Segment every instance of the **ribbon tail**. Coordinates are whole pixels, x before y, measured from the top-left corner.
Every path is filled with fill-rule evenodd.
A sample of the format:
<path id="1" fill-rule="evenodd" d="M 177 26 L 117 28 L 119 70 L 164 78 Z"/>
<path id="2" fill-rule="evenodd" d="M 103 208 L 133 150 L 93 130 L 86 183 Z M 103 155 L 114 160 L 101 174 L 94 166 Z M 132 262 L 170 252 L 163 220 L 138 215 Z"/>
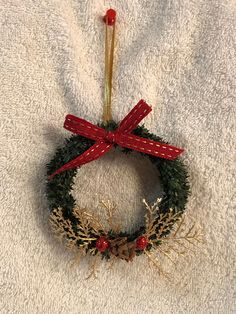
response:
<path id="1" fill-rule="evenodd" d="M 50 180 L 56 175 L 67 170 L 73 169 L 81 166 L 82 165 L 90 162 L 97 159 L 103 155 L 107 152 L 112 148 L 113 144 L 109 143 L 105 143 L 104 141 L 98 141 L 87 150 L 83 153 L 74 159 L 65 164 L 54 172 L 47 178 Z"/>
<path id="2" fill-rule="evenodd" d="M 123 147 L 129 148 L 143 153 L 166 159 L 173 160 L 177 158 L 184 150 L 180 148 L 159 142 L 140 137 L 136 136 L 132 134 L 123 134 L 119 134 L 119 135 L 117 139 L 117 144 Z"/>

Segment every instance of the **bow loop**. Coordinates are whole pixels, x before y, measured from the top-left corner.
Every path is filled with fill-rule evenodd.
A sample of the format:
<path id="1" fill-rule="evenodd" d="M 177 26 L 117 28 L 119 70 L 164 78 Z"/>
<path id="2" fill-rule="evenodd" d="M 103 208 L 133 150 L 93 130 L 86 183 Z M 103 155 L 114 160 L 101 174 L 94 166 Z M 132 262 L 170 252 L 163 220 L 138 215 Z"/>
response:
<path id="1" fill-rule="evenodd" d="M 152 109 L 144 100 L 140 100 L 138 103 L 128 114 L 120 123 L 118 128 L 120 132 L 128 133 L 133 131 L 138 125 L 152 110 Z"/>
<path id="2" fill-rule="evenodd" d="M 78 134 L 87 138 L 94 140 L 96 143 L 83 153 L 71 161 L 70 161 L 54 172 L 49 178 L 53 178 L 55 175 L 67 170 L 75 168 L 92 161 L 95 160 L 103 155 L 107 152 L 116 144 L 120 146 L 158 157 L 172 160 L 182 153 L 183 149 L 148 139 L 139 137 L 131 133 L 138 125 L 143 118 L 148 115 L 152 109 L 145 101 L 141 100 L 139 102 L 121 122 L 115 131 L 108 131 L 85 120 L 71 115 L 67 115 L 65 120 L 64 127 L 68 130 L 75 134 Z"/>
<path id="3" fill-rule="evenodd" d="M 98 140 L 102 140 L 104 137 L 106 132 L 104 129 L 93 124 L 84 119 L 75 116 L 70 114 L 68 114 L 65 119 L 64 126 L 65 129 L 75 134 L 78 134 L 85 137 L 96 141 Z"/>

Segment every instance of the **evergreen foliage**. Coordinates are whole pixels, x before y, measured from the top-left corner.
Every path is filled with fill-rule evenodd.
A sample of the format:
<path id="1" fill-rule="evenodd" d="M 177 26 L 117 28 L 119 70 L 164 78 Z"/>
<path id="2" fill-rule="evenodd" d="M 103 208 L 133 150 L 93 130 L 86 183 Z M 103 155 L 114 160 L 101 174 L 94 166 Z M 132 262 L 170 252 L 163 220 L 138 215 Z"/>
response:
<path id="1" fill-rule="evenodd" d="M 160 210 L 160 213 L 167 213 L 171 209 L 175 212 L 182 213 L 185 209 L 185 208 L 190 190 L 187 171 L 185 166 L 182 161 L 178 158 L 174 160 L 168 160 L 141 153 L 140 154 L 150 159 L 159 172 L 164 196 L 159 206 Z M 54 176 L 51 180 L 47 180 L 46 187 L 46 194 L 50 211 L 59 207 L 63 209 L 64 218 L 70 220 L 74 226 L 78 223 L 76 219 L 73 215 L 73 209 L 76 205 L 76 201 L 71 194 L 73 187 L 75 174 L 76 176 L 78 169 L 71 169 Z M 65 145 L 57 150 L 54 156 L 47 166 L 47 176 L 51 175 L 56 170 L 85 151 L 94 144 L 94 141 L 79 135 L 74 135 L 65 141 Z M 152 140 L 168 144 L 159 137 L 151 133 L 143 125 L 137 127 L 132 133 L 138 136 Z M 130 242 L 146 231 L 143 225 L 140 229 L 131 234 L 124 232 L 120 233 L 119 236 L 126 236 Z M 115 130 L 118 126 L 116 122 L 112 121 L 107 123 L 98 125 L 110 131 Z M 122 152 L 127 154 L 131 152 L 131 149 L 121 148 Z M 115 145 L 113 146 L 116 148 L 119 146 Z"/>

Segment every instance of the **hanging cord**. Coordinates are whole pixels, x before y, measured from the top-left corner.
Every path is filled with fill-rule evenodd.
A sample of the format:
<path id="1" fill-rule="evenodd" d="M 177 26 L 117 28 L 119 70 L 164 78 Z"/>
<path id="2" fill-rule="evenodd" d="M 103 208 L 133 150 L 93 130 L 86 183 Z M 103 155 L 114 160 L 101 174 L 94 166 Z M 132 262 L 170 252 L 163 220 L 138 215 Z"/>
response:
<path id="1" fill-rule="evenodd" d="M 105 83 L 104 98 L 103 117 L 103 121 L 106 122 L 112 120 L 111 108 L 112 90 L 113 68 L 114 54 L 115 32 L 116 11 L 112 10 L 114 9 L 109 9 L 106 13 L 105 18 L 104 16 L 105 28 Z"/>

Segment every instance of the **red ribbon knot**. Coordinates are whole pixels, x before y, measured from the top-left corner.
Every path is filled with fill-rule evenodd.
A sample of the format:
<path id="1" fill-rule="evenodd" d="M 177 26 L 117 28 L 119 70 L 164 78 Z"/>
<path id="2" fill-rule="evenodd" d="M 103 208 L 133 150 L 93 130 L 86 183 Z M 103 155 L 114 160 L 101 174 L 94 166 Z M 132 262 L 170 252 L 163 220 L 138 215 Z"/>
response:
<path id="1" fill-rule="evenodd" d="M 106 143 L 110 143 L 112 144 L 116 143 L 116 133 L 111 131 L 107 131 L 106 136 L 105 134 L 104 140 Z"/>
<path id="2" fill-rule="evenodd" d="M 118 127 L 115 131 L 108 131 L 85 120 L 72 115 L 67 115 L 64 124 L 64 128 L 75 134 L 78 134 L 87 138 L 94 140 L 96 143 L 83 153 L 74 159 L 70 161 L 55 171 L 48 179 L 52 179 L 55 175 L 67 170 L 75 168 L 99 158 L 107 152 L 116 144 L 120 146 L 158 157 L 172 160 L 178 157 L 183 151 L 183 149 L 163 143 L 140 137 L 131 133 L 138 125 L 142 120 L 145 117 L 150 113 L 152 109 L 144 100 L 140 100 L 139 102 L 120 123 Z"/>

